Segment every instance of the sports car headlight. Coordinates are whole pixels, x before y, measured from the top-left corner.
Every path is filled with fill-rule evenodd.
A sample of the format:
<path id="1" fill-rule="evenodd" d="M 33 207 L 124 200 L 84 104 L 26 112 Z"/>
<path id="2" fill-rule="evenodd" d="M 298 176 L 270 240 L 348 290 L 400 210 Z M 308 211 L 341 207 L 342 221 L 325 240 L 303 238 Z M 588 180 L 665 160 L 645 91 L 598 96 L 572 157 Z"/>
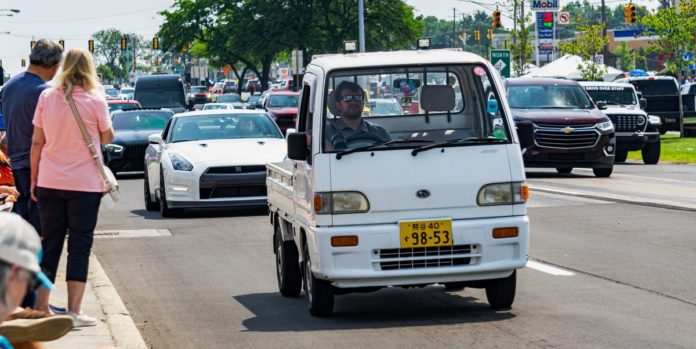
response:
<path id="1" fill-rule="evenodd" d="M 187 160 L 182 156 L 175 153 L 170 153 L 169 156 L 174 170 L 183 171 L 190 171 L 193 169 L 193 165 Z"/>
<path id="2" fill-rule="evenodd" d="M 525 203 L 529 197 L 528 185 L 523 182 L 513 182 L 511 183 L 496 183 L 483 186 L 480 190 L 477 197 L 477 204 L 480 206 L 505 205 L 520 204 Z"/>
<path id="3" fill-rule="evenodd" d="M 124 147 L 120 145 L 114 144 L 108 144 L 104 147 L 106 147 L 107 151 L 114 153 L 119 153 L 123 151 Z"/>
<path id="4" fill-rule="evenodd" d="M 596 124 L 596 128 L 597 128 L 602 131 L 609 131 L 614 129 L 613 125 L 611 121 L 604 121 L 606 122 L 601 122 Z"/>
<path id="5" fill-rule="evenodd" d="M 323 193 L 315 193 L 314 200 L 314 211 L 319 214 L 333 214 L 356 213 L 363 213 L 369 211 L 369 203 L 365 195 L 359 192 L 327 192 Z"/>

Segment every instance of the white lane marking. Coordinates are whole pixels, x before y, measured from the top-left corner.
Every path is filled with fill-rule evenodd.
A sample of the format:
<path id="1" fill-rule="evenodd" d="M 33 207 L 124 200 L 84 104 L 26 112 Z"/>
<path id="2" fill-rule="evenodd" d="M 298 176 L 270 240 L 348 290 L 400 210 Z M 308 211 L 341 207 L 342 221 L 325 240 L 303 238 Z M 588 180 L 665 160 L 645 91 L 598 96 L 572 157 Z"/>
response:
<path id="1" fill-rule="evenodd" d="M 556 276 L 571 276 L 575 275 L 575 273 L 562 269 L 541 263 L 529 260 L 527 263 L 527 267 L 546 273 Z"/>
<path id="2" fill-rule="evenodd" d="M 696 184 L 696 181 L 689 180 L 683 179 L 679 179 L 659 177 L 644 176 L 622 173 L 613 173 L 611 177 L 622 177 L 640 179 L 644 179 L 651 180 L 660 181 L 668 183 L 683 184 L 683 183 Z M 580 168 L 575 169 L 579 171 L 591 172 L 593 169 Z"/>

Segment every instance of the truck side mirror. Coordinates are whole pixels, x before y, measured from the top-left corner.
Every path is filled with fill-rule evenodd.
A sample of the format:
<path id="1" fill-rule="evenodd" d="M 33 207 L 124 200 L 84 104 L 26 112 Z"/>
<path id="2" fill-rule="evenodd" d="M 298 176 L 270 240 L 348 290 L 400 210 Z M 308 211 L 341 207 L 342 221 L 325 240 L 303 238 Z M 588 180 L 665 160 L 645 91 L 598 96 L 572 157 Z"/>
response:
<path id="1" fill-rule="evenodd" d="M 644 110 L 647 108 L 647 99 L 643 98 L 642 97 L 639 101 L 640 107 L 643 111 Z"/>
<path id="2" fill-rule="evenodd" d="M 600 110 L 605 110 L 607 109 L 607 105 L 606 102 L 604 102 L 600 101 L 596 103 L 597 108 Z"/>
<path id="3" fill-rule="evenodd" d="M 516 122 L 517 132 L 519 139 L 521 148 L 526 149 L 534 144 L 534 124 L 530 121 L 524 120 L 522 121 Z"/>
<path id="4" fill-rule="evenodd" d="M 308 149 L 306 133 L 304 132 L 298 132 L 294 133 L 287 134 L 287 153 L 289 159 L 295 160 L 306 161 L 309 155 L 309 149 Z"/>

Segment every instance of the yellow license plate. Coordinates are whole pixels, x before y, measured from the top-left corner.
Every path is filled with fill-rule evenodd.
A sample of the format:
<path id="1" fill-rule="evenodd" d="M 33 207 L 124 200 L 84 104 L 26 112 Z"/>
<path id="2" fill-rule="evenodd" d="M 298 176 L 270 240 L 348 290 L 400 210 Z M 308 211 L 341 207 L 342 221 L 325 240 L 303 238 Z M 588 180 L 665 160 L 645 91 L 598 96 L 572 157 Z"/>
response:
<path id="1" fill-rule="evenodd" d="M 443 219 L 441 220 L 411 221 L 407 222 L 400 222 L 400 244 L 401 248 L 431 247 L 438 246 L 450 246 L 453 244 L 452 227 L 452 223 L 450 219 Z"/>

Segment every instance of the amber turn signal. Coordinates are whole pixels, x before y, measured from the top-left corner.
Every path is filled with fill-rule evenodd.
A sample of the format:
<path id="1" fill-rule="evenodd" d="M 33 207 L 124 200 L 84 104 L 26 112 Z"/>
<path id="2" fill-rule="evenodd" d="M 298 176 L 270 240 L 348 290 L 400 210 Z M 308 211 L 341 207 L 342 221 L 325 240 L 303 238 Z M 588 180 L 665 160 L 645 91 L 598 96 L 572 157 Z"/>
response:
<path id="1" fill-rule="evenodd" d="M 518 235 L 518 228 L 516 227 L 507 227 L 505 228 L 494 228 L 492 234 L 493 238 L 499 239 L 500 238 L 510 238 L 517 237 Z"/>
<path id="2" fill-rule="evenodd" d="M 342 247 L 357 246 L 358 244 L 358 237 L 353 235 L 354 236 L 332 236 L 331 239 L 331 243 L 332 247 Z"/>
<path id="3" fill-rule="evenodd" d="M 524 183 L 521 187 L 521 196 L 522 200 L 526 202 L 529 198 L 529 188 L 528 184 Z"/>

